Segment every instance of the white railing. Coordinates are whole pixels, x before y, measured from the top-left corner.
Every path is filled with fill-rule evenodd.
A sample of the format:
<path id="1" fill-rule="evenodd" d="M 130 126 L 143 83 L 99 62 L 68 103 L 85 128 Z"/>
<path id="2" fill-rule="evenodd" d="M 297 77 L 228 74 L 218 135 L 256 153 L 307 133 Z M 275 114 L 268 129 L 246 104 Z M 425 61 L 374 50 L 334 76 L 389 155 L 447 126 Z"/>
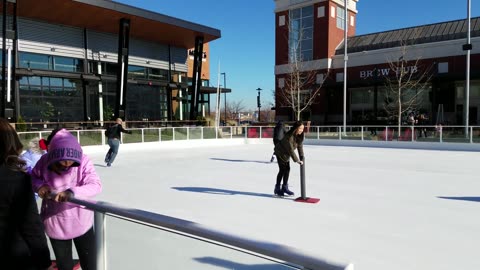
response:
<path id="1" fill-rule="evenodd" d="M 469 126 L 465 135 L 465 126 L 402 126 L 399 133 L 398 126 L 347 126 L 345 131 L 342 126 L 310 126 L 305 129 L 305 138 L 310 139 L 350 140 L 373 141 L 435 142 L 438 143 L 480 143 L 480 127 L 476 126 Z M 136 143 L 189 140 L 226 139 L 242 138 L 249 139 L 272 139 L 274 126 L 228 126 L 219 128 L 211 127 L 173 127 L 151 128 L 135 128 L 129 129 L 133 134 L 122 134 L 122 143 Z M 76 136 L 80 144 L 84 146 L 91 145 L 106 145 L 106 140 L 104 133 L 104 129 L 91 129 L 87 130 L 70 130 Z M 45 130 L 43 131 L 19 132 L 22 142 L 26 142 L 34 137 L 46 138 L 52 132 Z"/>
<path id="2" fill-rule="evenodd" d="M 84 206 L 95 212 L 95 227 L 97 250 L 97 270 L 108 270 L 106 248 L 107 244 L 106 237 L 108 230 L 105 217 L 109 216 L 121 219 L 160 230 L 166 231 L 172 234 L 181 235 L 198 241 L 207 242 L 214 245 L 234 250 L 260 258 L 276 264 L 284 265 L 291 269 L 332 270 L 354 270 L 353 264 L 343 265 L 338 265 L 330 263 L 292 247 L 250 239 L 208 228 L 200 224 L 185 220 L 132 208 L 125 208 L 105 202 L 97 201 L 89 201 L 72 198 L 69 202 Z M 174 249 L 182 249 L 182 247 L 170 247 Z M 115 260 L 121 260 L 127 258 L 115 258 Z M 127 234 L 131 234 L 134 232 L 123 232 Z M 168 262 L 162 261 L 162 265 Z"/>

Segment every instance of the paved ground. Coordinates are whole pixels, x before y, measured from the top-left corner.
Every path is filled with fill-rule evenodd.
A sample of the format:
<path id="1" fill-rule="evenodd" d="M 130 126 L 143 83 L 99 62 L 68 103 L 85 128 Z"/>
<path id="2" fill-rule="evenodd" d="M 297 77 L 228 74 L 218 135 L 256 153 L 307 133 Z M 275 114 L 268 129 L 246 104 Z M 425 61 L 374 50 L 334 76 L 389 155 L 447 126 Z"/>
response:
<path id="1" fill-rule="evenodd" d="M 149 147 L 134 147 L 122 144 L 116 161 L 111 168 L 105 167 L 103 161 L 106 146 L 99 150 L 92 148 L 87 150 L 103 181 L 104 191 L 97 199 L 129 207 L 141 209 L 188 220 L 218 229 L 255 239 L 293 246 L 335 263 L 355 263 L 355 270 L 456 269 L 480 269 L 478 257 L 478 245 L 480 238 L 480 182 L 478 178 L 478 163 L 480 152 L 466 152 L 320 146 L 305 146 L 306 160 L 307 195 L 322 199 L 319 204 L 304 204 L 272 197 L 275 178 L 278 168 L 276 163 L 269 163 L 273 145 L 258 144 L 192 148 L 159 148 L 151 143 Z M 193 252 L 191 256 L 198 264 L 211 266 L 215 269 L 277 269 L 274 265 L 245 258 L 228 259 L 202 254 L 203 246 L 193 241 L 179 240 L 170 234 L 152 229 L 139 229 L 140 226 L 111 220 L 108 228 L 120 226 L 111 230 L 108 246 L 110 257 L 117 256 L 110 266 L 120 263 L 128 269 L 131 260 L 119 260 L 117 252 L 124 256 L 129 252 L 146 258 L 157 257 L 167 269 L 182 269 L 175 262 L 166 262 Z M 299 165 L 291 163 L 291 189 L 299 194 Z M 128 234 L 139 242 L 126 244 L 120 241 Z M 160 269 L 159 264 L 144 265 L 143 269 Z M 188 269 L 203 269 L 191 265 Z"/>

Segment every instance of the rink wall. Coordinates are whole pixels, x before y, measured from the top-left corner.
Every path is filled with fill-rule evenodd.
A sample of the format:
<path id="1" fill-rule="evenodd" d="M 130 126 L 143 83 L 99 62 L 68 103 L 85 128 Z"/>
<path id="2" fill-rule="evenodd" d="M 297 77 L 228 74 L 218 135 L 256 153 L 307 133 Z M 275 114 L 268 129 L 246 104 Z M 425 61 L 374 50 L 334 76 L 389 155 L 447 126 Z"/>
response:
<path id="1" fill-rule="evenodd" d="M 438 150 L 453 151 L 467 151 L 480 152 L 480 145 L 467 143 L 447 143 L 423 142 L 369 141 L 348 140 L 310 139 L 306 139 L 304 145 L 311 145 L 335 146 L 354 147 L 366 147 L 385 148 L 408 149 Z M 268 138 L 262 139 L 254 139 L 235 138 L 231 139 L 223 139 L 193 140 L 166 141 L 158 142 L 130 143 L 125 143 L 120 146 L 122 151 L 143 151 L 167 149 L 203 148 L 208 147 L 216 147 L 251 144 L 273 144 L 272 139 Z M 108 145 L 101 145 L 97 146 L 84 146 L 83 148 L 85 153 L 89 153 L 104 152 L 108 150 Z"/>
<path id="2" fill-rule="evenodd" d="M 311 145 L 336 146 L 356 147 L 385 148 L 408 149 L 436 150 L 453 151 L 465 151 L 480 152 L 480 144 L 464 143 L 450 143 L 442 142 L 444 143 L 432 142 L 390 141 L 371 141 L 349 140 L 337 140 L 323 139 L 319 140 L 313 139 L 307 139 L 304 144 Z"/>

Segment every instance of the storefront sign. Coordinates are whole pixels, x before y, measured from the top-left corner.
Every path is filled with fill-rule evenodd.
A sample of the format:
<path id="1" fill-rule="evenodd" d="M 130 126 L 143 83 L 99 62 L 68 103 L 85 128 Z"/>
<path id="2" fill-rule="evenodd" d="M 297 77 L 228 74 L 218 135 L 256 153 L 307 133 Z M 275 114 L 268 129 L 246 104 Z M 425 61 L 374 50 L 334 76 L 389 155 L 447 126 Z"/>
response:
<path id="1" fill-rule="evenodd" d="M 387 77 L 394 72 L 391 68 L 382 68 L 380 69 L 364 70 L 360 71 L 360 78 L 365 79 L 371 77 L 377 76 L 378 77 Z M 408 74 L 412 73 L 416 73 L 419 71 L 418 70 L 417 66 L 407 66 L 403 68 L 404 72 L 404 73 Z"/>

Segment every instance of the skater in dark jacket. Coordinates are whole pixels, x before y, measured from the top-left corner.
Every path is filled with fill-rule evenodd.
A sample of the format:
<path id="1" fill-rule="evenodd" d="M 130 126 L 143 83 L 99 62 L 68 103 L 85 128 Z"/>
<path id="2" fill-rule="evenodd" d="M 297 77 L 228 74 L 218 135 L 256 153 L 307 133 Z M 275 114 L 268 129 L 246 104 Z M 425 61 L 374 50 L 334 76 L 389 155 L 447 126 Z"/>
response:
<path id="1" fill-rule="evenodd" d="M 301 121 L 296 121 L 292 127 L 285 135 L 283 139 L 275 146 L 274 152 L 277 158 L 279 169 L 276 180 L 276 184 L 274 190 L 274 194 L 280 196 L 284 196 L 285 194 L 291 196 L 295 194 L 288 189 L 288 182 L 290 170 L 290 163 L 289 161 L 291 157 L 297 164 L 303 165 L 303 161 L 304 153 L 303 149 L 304 133 L 303 134 L 304 126 Z M 299 157 L 298 158 L 294 150 L 298 150 Z M 283 184 L 281 187 L 282 180 L 283 178 Z"/>
<path id="2" fill-rule="evenodd" d="M 108 136 L 108 144 L 110 148 L 106 155 L 105 160 L 104 160 L 108 167 L 112 166 L 111 165 L 114 161 L 118 153 L 120 142 L 121 136 L 121 132 L 131 134 L 131 131 L 125 130 L 122 125 L 122 123 L 123 123 L 121 118 L 117 118 L 116 123 L 108 128 L 109 131 Z"/>
<path id="3" fill-rule="evenodd" d="M 30 176 L 24 172 L 25 162 L 19 156 L 22 150 L 23 146 L 19 139 L 17 134 L 7 120 L 0 118 L 0 269 L 47 269 L 51 265 L 49 248 L 48 247 L 43 225 L 39 215 L 32 188 Z"/>
<path id="4" fill-rule="evenodd" d="M 284 137 L 286 132 L 285 127 L 282 121 L 278 121 L 274 129 L 273 136 L 273 141 L 275 147 L 279 141 L 280 142 L 283 138 Z M 275 157 L 275 153 L 273 153 L 271 158 L 270 162 L 273 162 Z"/>

